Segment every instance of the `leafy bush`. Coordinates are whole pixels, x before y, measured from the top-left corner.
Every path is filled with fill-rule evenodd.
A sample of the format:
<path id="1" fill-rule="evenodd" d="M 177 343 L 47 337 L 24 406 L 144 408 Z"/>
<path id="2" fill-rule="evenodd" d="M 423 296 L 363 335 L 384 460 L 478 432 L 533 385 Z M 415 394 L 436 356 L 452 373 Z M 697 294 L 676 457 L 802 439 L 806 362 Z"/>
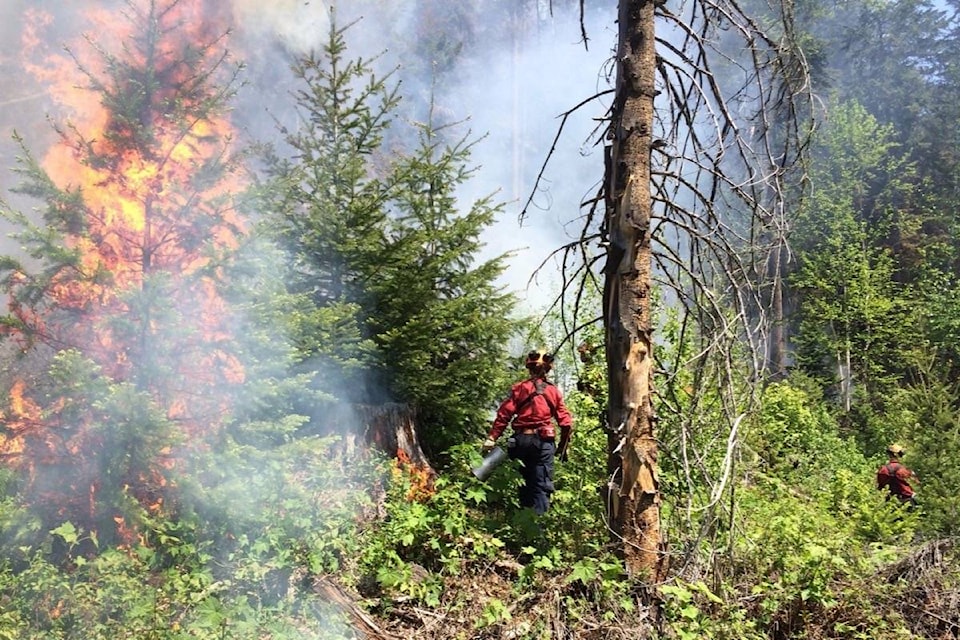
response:
<path id="1" fill-rule="evenodd" d="M 758 455 L 762 471 L 773 474 L 782 479 L 810 491 L 818 491 L 825 486 L 839 469 L 849 469 L 864 473 L 868 472 L 868 465 L 852 440 L 840 437 L 838 425 L 819 397 L 812 396 L 810 390 L 797 388 L 788 383 L 776 383 L 765 389 L 762 400 L 762 408 L 754 427 L 745 438 L 748 445 Z"/>

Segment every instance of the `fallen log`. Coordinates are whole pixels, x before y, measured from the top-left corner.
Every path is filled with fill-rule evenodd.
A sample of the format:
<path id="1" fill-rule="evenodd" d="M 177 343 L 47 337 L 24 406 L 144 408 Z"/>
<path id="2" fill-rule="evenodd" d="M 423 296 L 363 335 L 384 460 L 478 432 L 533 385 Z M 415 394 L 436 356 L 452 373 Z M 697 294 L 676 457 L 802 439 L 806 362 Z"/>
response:
<path id="1" fill-rule="evenodd" d="M 319 577 L 314 584 L 314 591 L 326 601 L 335 607 L 337 611 L 344 615 L 350 626 L 358 635 L 357 637 L 362 640 L 394 640 L 400 637 L 381 630 L 372 617 L 356 604 L 355 599 L 337 585 L 324 577 Z"/>

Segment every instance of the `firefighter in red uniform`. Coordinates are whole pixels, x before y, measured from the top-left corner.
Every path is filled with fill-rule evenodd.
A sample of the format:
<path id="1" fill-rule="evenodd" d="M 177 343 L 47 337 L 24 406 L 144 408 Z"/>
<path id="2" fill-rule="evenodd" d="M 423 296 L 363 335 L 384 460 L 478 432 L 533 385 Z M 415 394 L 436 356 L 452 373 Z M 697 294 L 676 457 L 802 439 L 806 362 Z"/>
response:
<path id="1" fill-rule="evenodd" d="M 507 451 L 510 458 L 520 460 L 523 464 L 521 472 L 525 483 L 519 490 L 520 506 L 533 508 L 537 514 L 542 515 L 549 507 L 550 494 L 554 491 L 553 480 L 554 461 L 555 455 L 564 461 L 572 430 L 572 418 L 564 403 L 560 390 L 546 379 L 552 366 L 553 356 L 543 351 L 533 351 L 528 354 L 525 365 L 529 372 L 529 378 L 513 385 L 507 399 L 500 405 L 488 436 L 482 446 L 485 451 L 492 449 L 509 424 L 514 430 L 507 442 Z M 554 419 L 560 430 L 560 438 L 557 444 Z"/>
<path id="2" fill-rule="evenodd" d="M 887 489 L 892 496 L 896 496 L 899 500 L 912 506 L 916 506 L 915 492 L 909 481 L 918 479 L 916 474 L 899 461 L 904 453 L 903 447 L 898 444 L 892 444 L 886 449 L 890 460 L 878 469 L 876 478 L 878 490 Z"/>

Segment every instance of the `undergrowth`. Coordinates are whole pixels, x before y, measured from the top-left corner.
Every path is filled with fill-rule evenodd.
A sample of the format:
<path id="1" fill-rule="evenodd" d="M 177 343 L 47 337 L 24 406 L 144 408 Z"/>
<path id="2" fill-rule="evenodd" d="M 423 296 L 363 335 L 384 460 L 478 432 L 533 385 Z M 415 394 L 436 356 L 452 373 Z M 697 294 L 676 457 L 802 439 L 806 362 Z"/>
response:
<path id="1" fill-rule="evenodd" d="M 707 531 L 673 531 L 669 580 L 652 586 L 627 576 L 605 529 L 598 494 L 603 485 L 602 432 L 582 434 L 569 462 L 558 463 L 551 509 L 542 519 L 517 506 L 515 462 L 504 464 L 484 483 L 469 473 L 480 457 L 473 445 L 457 446 L 428 494 L 419 490 L 417 477 L 391 459 L 347 458 L 333 439 L 314 439 L 265 454 L 239 447 L 205 484 L 184 479 L 179 503 L 148 511 L 132 499 L 117 520 L 121 542 L 107 545 L 67 520 L 47 531 L 16 499 L 14 478 L 5 474 L 0 516 L 3 555 L 0 564 L 0 639 L 222 639 L 353 638 L 372 631 L 417 638 L 668 638 L 691 639 L 830 638 L 869 639 L 938 637 L 956 632 L 960 577 L 952 540 L 928 535 L 929 515 L 885 500 L 873 487 L 873 464 L 837 432 L 828 415 L 809 410 L 808 397 L 787 386 L 769 389 L 765 411 L 745 433 L 734 495 Z M 795 443 L 788 454 L 770 455 L 774 443 L 788 437 Z M 677 522 L 675 506 L 664 515 Z"/>

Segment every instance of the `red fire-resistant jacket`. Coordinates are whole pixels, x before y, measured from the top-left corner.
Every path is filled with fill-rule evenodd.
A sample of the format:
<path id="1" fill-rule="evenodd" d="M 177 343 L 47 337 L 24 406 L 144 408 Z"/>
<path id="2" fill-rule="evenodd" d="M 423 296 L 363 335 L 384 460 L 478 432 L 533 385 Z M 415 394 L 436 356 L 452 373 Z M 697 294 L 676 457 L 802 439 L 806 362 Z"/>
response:
<path id="1" fill-rule="evenodd" d="M 537 429 L 541 437 L 552 438 L 555 434 L 552 419 L 555 419 L 562 432 L 569 433 L 572 427 L 572 418 L 564 403 L 562 395 L 558 388 L 545 380 L 541 379 L 542 393 L 538 395 L 536 386 L 537 378 L 530 378 L 513 385 L 509 395 L 500 406 L 488 437 L 492 440 L 497 440 L 511 422 L 515 431 Z"/>
<path id="2" fill-rule="evenodd" d="M 915 476 L 914 472 L 909 469 L 895 459 L 892 459 L 880 467 L 877 472 L 877 485 L 878 489 L 888 488 L 890 493 L 898 497 L 903 500 L 908 500 L 913 497 L 914 491 L 909 482 L 910 479 Z"/>

